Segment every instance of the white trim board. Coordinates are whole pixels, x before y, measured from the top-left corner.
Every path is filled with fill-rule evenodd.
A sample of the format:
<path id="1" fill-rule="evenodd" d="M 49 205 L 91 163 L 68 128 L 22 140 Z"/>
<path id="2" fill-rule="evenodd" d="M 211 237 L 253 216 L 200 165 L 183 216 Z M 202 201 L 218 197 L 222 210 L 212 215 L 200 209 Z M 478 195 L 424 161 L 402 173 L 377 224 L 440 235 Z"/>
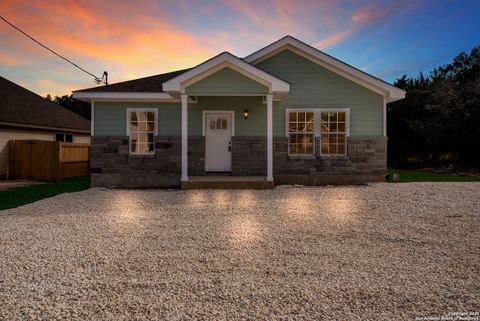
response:
<path id="1" fill-rule="evenodd" d="M 124 101 L 147 102 L 180 102 L 180 99 L 174 98 L 170 95 L 165 93 L 160 92 L 156 93 L 148 92 L 73 92 L 73 98 L 88 102 L 94 100 L 98 102 L 101 101 L 109 101 L 113 102 L 118 101 Z"/>
<path id="2" fill-rule="evenodd" d="M 315 63 L 327 69 L 359 84 L 360 85 L 380 94 L 385 97 L 387 102 L 391 102 L 405 98 L 405 91 L 398 88 L 362 71 L 351 66 L 315 48 L 310 46 L 291 36 L 287 36 L 279 40 L 244 58 L 245 61 L 252 64 L 257 64 L 285 50 L 290 50 Z"/>

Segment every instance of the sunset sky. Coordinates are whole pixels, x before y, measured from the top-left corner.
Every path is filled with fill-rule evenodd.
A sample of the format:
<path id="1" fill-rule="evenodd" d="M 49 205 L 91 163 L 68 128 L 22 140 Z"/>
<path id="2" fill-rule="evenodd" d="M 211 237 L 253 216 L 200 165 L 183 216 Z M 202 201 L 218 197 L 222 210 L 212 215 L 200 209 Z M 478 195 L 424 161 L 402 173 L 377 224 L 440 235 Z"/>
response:
<path id="1" fill-rule="evenodd" d="M 480 0 L 426 0 L 382 1 L 286 0 L 274 1 L 234 0 L 190 1 L 186 0 L 166 1 L 143 0 L 63 1 L 0 0 L 0 14 L 23 30 L 89 71 L 100 76 L 105 69 L 109 72 L 109 82 L 115 82 L 157 74 L 193 66 L 223 51 L 243 57 L 284 36 L 289 34 L 371 74 L 390 82 L 403 75 L 417 75 L 419 71 L 430 71 L 433 67 L 448 63 L 458 53 L 480 45 Z M 94 86 L 92 78 L 55 56 L 0 20 L 0 75 L 39 94 L 64 95 L 74 90 Z"/>

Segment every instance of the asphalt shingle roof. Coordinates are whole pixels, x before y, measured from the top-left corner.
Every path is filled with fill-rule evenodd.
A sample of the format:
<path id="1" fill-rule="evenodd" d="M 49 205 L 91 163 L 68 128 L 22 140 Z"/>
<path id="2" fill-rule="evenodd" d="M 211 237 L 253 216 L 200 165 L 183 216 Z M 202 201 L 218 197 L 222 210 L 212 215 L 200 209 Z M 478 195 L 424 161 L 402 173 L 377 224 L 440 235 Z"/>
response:
<path id="1" fill-rule="evenodd" d="M 79 90 L 74 92 L 163 92 L 162 83 L 179 75 L 191 69 L 185 69 L 183 70 L 175 71 L 163 74 L 156 75 L 112 84 Z"/>
<path id="2" fill-rule="evenodd" d="M 4 122 L 24 124 L 78 130 L 90 131 L 90 121 L 76 114 L 57 104 L 52 102 L 0 76 L 0 122 Z"/>

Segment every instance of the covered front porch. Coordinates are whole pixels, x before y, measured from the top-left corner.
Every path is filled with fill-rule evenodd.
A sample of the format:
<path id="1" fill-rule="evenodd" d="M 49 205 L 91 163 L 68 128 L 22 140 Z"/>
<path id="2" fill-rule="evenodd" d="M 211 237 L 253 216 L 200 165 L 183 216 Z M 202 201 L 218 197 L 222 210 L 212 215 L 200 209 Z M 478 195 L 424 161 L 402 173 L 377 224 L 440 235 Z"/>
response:
<path id="1" fill-rule="evenodd" d="M 182 95 L 181 158 L 181 182 L 189 181 L 193 176 L 263 176 L 264 181 L 273 182 L 273 132 L 272 119 L 273 99 L 271 94 L 264 96 L 239 97 L 235 96 L 222 96 L 196 97 L 195 103 L 191 103 L 186 95 Z"/>
<path id="2" fill-rule="evenodd" d="M 181 99 L 181 187 L 204 185 L 208 181 L 212 184 L 218 184 L 221 180 L 217 173 L 222 173 L 225 178 L 222 184 L 227 185 L 240 182 L 236 185 L 258 182 L 258 177 L 249 180 L 232 178 L 227 176 L 246 176 L 259 175 L 259 170 L 255 171 L 255 166 L 266 169 L 261 174 L 261 181 L 266 182 L 263 186 L 273 186 L 273 101 L 282 99 L 289 92 L 289 84 L 282 80 L 259 69 L 228 53 L 224 53 L 164 83 L 163 90 L 172 96 Z M 264 158 L 248 157 L 248 145 L 252 144 L 252 139 L 257 141 L 256 152 L 265 154 Z M 253 158 L 262 159 L 262 164 L 248 162 Z M 197 177 L 200 176 L 209 176 L 210 173 L 218 176 L 212 179 Z M 196 159 L 191 160 L 193 148 L 195 149 Z M 243 153 L 240 149 L 241 145 L 247 148 Z M 202 162 L 201 157 L 202 147 L 204 152 Z M 254 115 L 249 121 L 250 113 Z"/>

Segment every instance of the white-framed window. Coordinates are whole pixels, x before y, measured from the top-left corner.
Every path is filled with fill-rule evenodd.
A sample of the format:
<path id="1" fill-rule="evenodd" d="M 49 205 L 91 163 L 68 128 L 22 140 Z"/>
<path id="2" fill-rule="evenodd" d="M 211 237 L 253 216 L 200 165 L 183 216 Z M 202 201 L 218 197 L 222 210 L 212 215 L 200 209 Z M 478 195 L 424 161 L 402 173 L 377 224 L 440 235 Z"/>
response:
<path id="1" fill-rule="evenodd" d="M 320 122 L 320 147 L 321 155 L 346 155 L 347 119 L 347 113 L 344 111 L 320 111 Z"/>
<path id="2" fill-rule="evenodd" d="M 290 155 L 313 155 L 315 142 L 314 135 L 314 112 L 308 111 L 291 111 L 288 115 L 288 135 L 289 139 L 288 148 Z"/>
<path id="3" fill-rule="evenodd" d="M 129 153 L 134 154 L 147 155 L 155 153 L 155 137 L 158 131 L 158 108 L 127 108 L 127 134 L 129 137 Z"/>
<path id="4" fill-rule="evenodd" d="M 58 132 L 60 133 L 55 133 L 55 141 L 60 142 L 73 142 L 73 135 L 68 133 L 62 133 Z"/>
<path id="5" fill-rule="evenodd" d="M 320 137 L 320 155 L 325 156 L 336 156 L 346 155 L 347 151 L 347 138 L 349 135 L 349 120 L 350 108 L 310 108 L 308 109 L 286 109 L 286 120 L 285 133 L 289 140 L 288 147 L 288 154 L 294 156 L 311 155 L 315 155 L 315 137 Z"/>

